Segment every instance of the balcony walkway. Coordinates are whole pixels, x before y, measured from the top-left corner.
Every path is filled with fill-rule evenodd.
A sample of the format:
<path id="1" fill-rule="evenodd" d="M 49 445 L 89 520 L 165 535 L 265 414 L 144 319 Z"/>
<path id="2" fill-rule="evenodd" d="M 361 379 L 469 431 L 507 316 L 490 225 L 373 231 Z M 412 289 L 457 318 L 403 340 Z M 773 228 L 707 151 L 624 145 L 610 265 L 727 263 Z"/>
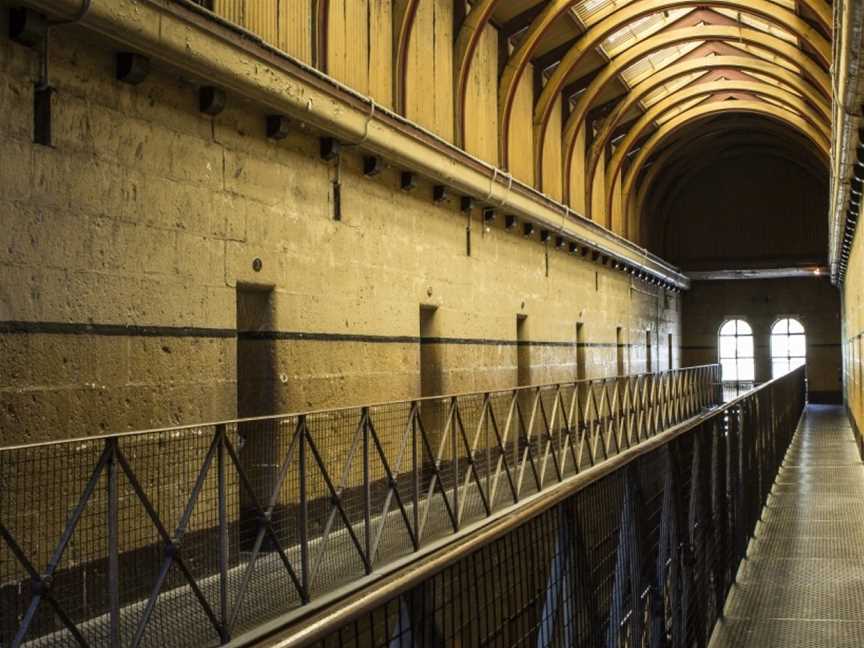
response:
<path id="1" fill-rule="evenodd" d="M 775 648 L 864 647 L 864 470 L 855 445 L 850 425 L 841 407 L 810 405 L 789 449 L 734 585 L 726 602 L 725 617 L 715 628 L 710 648 L 742 647 Z"/>

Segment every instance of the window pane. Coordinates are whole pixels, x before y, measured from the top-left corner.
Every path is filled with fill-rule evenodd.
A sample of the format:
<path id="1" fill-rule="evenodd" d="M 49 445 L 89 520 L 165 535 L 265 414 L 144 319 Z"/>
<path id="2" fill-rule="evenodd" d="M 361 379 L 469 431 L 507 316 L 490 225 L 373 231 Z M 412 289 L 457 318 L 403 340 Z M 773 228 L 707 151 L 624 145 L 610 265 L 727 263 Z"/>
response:
<path id="1" fill-rule="evenodd" d="M 752 358 L 754 355 L 753 337 L 748 335 L 746 336 L 737 337 L 737 342 L 738 358 Z"/>
<path id="2" fill-rule="evenodd" d="M 789 333 L 799 333 L 804 334 L 804 328 L 802 324 L 798 321 L 794 319 L 788 320 Z"/>
<path id="3" fill-rule="evenodd" d="M 785 360 L 774 360 L 772 363 L 772 377 L 776 378 L 786 373 L 787 371 L 788 361 L 784 359 Z"/>
<path id="4" fill-rule="evenodd" d="M 789 355 L 793 356 L 802 357 L 806 356 L 806 339 L 804 335 L 794 335 L 789 337 Z"/>
<path id="5" fill-rule="evenodd" d="M 735 342 L 736 338 L 727 336 L 722 336 L 720 339 L 720 358 L 734 358 L 736 345 Z"/>
<path id="6" fill-rule="evenodd" d="M 722 325 L 720 332 L 720 335 L 730 335 L 730 336 L 735 334 L 735 328 L 736 320 L 731 320 Z"/>
<path id="7" fill-rule="evenodd" d="M 734 381 L 738 379 L 737 368 L 735 360 L 725 360 L 721 362 L 722 372 L 722 381 Z"/>
<path id="8" fill-rule="evenodd" d="M 754 364 L 752 360 L 738 360 L 738 380 L 745 381 L 753 381 L 755 372 L 754 369 Z"/>
<path id="9" fill-rule="evenodd" d="M 793 358 L 791 361 L 790 369 L 794 369 L 804 365 L 806 362 L 805 358 L 801 357 L 802 358 Z"/>
<path id="10" fill-rule="evenodd" d="M 752 335 L 752 330 L 749 324 L 742 320 L 736 320 L 737 326 L 737 331 L 738 335 Z"/>
<path id="11" fill-rule="evenodd" d="M 788 319 L 781 319 L 776 322 L 773 326 L 771 331 L 772 335 L 782 335 L 788 333 Z"/>
<path id="12" fill-rule="evenodd" d="M 789 354 L 789 338 L 785 335 L 772 335 L 771 340 L 771 353 L 772 357 L 787 357 Z"/>

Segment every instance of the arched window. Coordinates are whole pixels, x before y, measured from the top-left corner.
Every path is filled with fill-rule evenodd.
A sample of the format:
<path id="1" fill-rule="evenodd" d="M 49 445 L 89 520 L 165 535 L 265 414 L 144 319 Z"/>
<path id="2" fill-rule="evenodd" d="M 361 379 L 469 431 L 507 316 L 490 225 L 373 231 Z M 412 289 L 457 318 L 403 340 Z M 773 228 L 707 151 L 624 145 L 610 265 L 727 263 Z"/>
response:
<path id="1" fill-rule="evenodd" d="M 797 319 L 785 318 L 777 321 L 772 328 L 771 341 L 772 377 L 777 377 L 805 364 L 806 360 L 806 337 L 804 327 Z"/>
<path id="2" fill-rule="evenodd" d="M 754 346 L 752 329 L 748 323 L 738 318 L 724 323 L 720 330 L 719 337 L 719 357 L 722 369 L 722 381 L 727 382 L 751 382 L 755 380 L 754 357 Z"/>

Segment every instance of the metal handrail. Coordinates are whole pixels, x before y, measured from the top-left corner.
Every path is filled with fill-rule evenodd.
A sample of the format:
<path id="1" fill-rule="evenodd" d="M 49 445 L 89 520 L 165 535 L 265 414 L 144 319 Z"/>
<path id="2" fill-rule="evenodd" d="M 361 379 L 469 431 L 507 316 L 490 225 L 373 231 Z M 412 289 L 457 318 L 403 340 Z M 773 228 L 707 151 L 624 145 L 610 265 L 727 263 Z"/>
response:
<path id="1" fill-rule="evenodd" d="M 519 507 L 513 515 L 502 515 L 475 531 L 426 555 L 397 572 L 355 592 L 317 614 L 290 618 L 240 637 L 230 645 L 237 648 L 265 643 L 272 648 L 296 648 L 315 645 L 331 645 L 325 641 L 337 636 L 351 645 L 352 632 L 339 633 L 353 626 L 358 634 L 374 624 L 373 617 L 393 606 L 410 606 L 410 595 L 447 570 L 459 569 L 460 563 L 532 523 L 540 516 L 572 502 L 579 494 L 659 452 L 668 452 L 671 445 L 691 435 L 707 436 L 715 444 L 711 452 L 712 474 L 708 476 L 708 485 L 724 484 L 724 492 L 712 504 L 710 525 L 719 538 L 722 566 L 710 575 L 714 588 L 710 609 L 702 610 L 713 621 L 692 624 L 699 627 L 676 627 L 657 644 L 646 627 L 637 638 L 621 629 L 621 635 L 628 638 L 622 645 L 669 645 L 684 645 L 698 636 L 700 645 L 707 642 L 738 569 L 781 461 L 796 429 L 806 401 L 805 367 L 801 367 L 761 384 L 718 407 L 671 428 L 562 483 Z M 678 559 L 683 564 L 695 562 L 698 548 L 682 543 Z M 704 606 L 704 601 L 676 601 L 685 608 Z M 693 460 L 691 483 L 699 479 L 699 460 Z M 625 617 L 630 621 L 640 613 L 634 602 Z M 625 578 L 616 568 L 615 581 Z M 681 610 L 665 611 L 670 616 Z M 409 621 L 408 636 L 413 636 Z M 756 471 L 748 475 L 747 467 Z"/>
<path id="2" fill-rule="evenodd" d="M 719 366 L 713 365 L 667 372 L 425 399 L 10 447 L 0 450 L 0 604 L 17 592 L 9 604 L 0 605 L 0 644 L 17 647 L 34 638 L 40 645 L 100 643 L 95 638 L 109 637 L 109 645 L 168 645 L 164 637 L 196 644 L 219 643 L 394 563 L 586 470 L 718 403 Z M 36 616 L 43 603 L 51 606 L 55 617 Z M 188 614 L 170 616 L 182 601 Z M 58 589 L 57 582 L 81 584 Z"/>
<path id="3" fill-rule="evenodd" d="M 114 438 L 120 438 L 168 432 L 197 431 L 203 427 L 261 421 L 271 421 L 290 416 L 350 411 L 362 406 L 373 408 L 409 402 L 419 402 L 473 396 L 480 394 L 498 394 L 511 393 L 515 390 L 532 390 L 555 387 L 559 385 L 610 384 L 623 379 L 631 380 L 650 377 L 690 373 L 699 370 L 719 370 L 719 365 L 715 363 L 685 367 L 655 372 L 646 372 L 607 377 L 579 379 L 565 383 L 540 383 L 508 388 L 494 389 L 483 392 L 473 391 L 455 392 L 431 396 L 422 396 L 411 399 L 399 399 L 328 408 L 321 408 L 293 411 L 284 413 L 260 416 L 213 420 L 176 426 L 167 426 L 91 435 L 18 444 L 0 445 L 0 451 L 56 445 Z"/>

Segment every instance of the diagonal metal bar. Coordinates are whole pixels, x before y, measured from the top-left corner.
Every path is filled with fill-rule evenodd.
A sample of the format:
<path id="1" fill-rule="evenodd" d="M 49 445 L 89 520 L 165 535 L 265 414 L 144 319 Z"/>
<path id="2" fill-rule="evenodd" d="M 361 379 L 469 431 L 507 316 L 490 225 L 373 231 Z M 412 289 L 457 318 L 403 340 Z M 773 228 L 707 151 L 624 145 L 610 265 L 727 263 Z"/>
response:
<path id="1" fill-rule="evenodd" d="M 391 470 L 378 434 L 370 418 L 367 417 L 367 424 L 371 438 L 377 453 L 381 461 L 388 483 L 388 498 L 391 494 L 395 499 L 405 526 L 413 545 L 416 549 L 419 545 L 416 535 L 412 529 L 409 517 L 398 489 L 397 477 Z M 386 508 L 380 519 L 379 527 L 373 544 L 371 548 L 370 561 L 374 563 L 374 558 L 377 553 L 378 546 L 386 523 Z"/>
<path id="2" fill-rule="evenodd" d="M 31 601 L 27 611 L 24 616 L 12 644 L 12 648 L 18 648 L 22 643 L 28 632 L 42 600 L 49 589 L 54 574 L 62 559 L 63 555 L 94 492 L 103 471 L 107 465 L 111 454 L 110 446 L 106 445 L 101 453 L 98 461 L 85 485 L 84 489 L 64 528 L 62 535 L 47 564 L 44 574 L 37 576 L 35 582 L 38 591 Z M 80 643 L 83 639 L 78 632 L 76 639 Z M 77 634 L 77 628 L 72 634 Z"/>
<path id="3" fill-rule="evenodd" d="M 180 556 L 180 544 L 215 455 L 221 438 L 218 432 L 214 436 L 195 481 L 192 491 L 175 530 L 174 538 L 169 535 L 153 505 L 150 501 L 121 449 L 116 447 L 115 456 L 132 488 L 165 543 L 165 555 L 160 570 L 135 631 L 132 644 L 133 648 L 140 646 L 145 631 L 154 610 L 165 579 L 171 566 L 176 562 L 208 618 L 219 636 L 223 636 L 223 626 L 199 589 L 195 580 Z"/>
<path id="4" fill-rule="evenodd" d="M 455 426 L 459 431 L 467 456 L 467 460 L 469 468 L 466 474 L 466 480 L 463 488 L 467 491 L 468 482 L 468 475 L 473 475 L 474 481 L 486 515 L 490 515 L 491 511 L 486 494 L 483 489 L 480 477 L 477 471 L 474 453 L 468 442 L 461 415 L 461 411 L 457 408 L 455 411 Z M 461 505 L 457 510 L 458 519 L 461 520 L 467 498 L 467 496 L 461 500 Z"/>
<path id="5" fill-rule="evenodd" d="M 260 516 L 263 529 L 271 541 L 296 590 L 304 603 L 309 601 L 309 587 L 300 581 L 277 535 L 272 528 L 269 515 L 262 509 L 255 492 L 244 470 L 234 447 L 227 437 L 224 441 L 226 450 L 237 472 L 240 484 L 245 490 L 251 501 L 252 505 L 256 512 Z M 229 629 L 233 628 L 241 607 L 242 598 L 238 595 L 229 625 Z M 259 529 L 259 534 L 256 538 L 256 547 L 253 547 L 253 555 L 257 555 L 260 551 L 261 543 L 264 537 Z M 303 437 L 305 437 L 305 424 L 301 422 L 299 426 Z M 302 438 L 298 441 L 302 443 Z"/>
<path id="6" fill-rule="evenodd" d="M 419 528 L 417 532 L 418 538 L 422 537 L 431 507 L 432 497 L 437 489 L 441 497 L 445 507 L 446 512 L 453 528 L 454 532 L 458 529 L 458 523 L 446 491 L 442 483 L 439 466 L 440 458 L 433 455 L 432 449 L 428 439 L 423 421 L 422 416 L 418 415 L 415 419 L 420 431 L 420 438 L 422 442 L 422 447 L 431 463 L 431 468 L 433 473 L 427 493 L 425 497 L 426 502 L 426 506 L 421 518 Z"/>
<path id="7" fill-rule="evenodd" d="M 362 562 L 367 573 L 371 573 L 372 567 L 368 557 L 365 553 L 355 532 L 353 526 L 342 505 L 340 493 L 334 485 L 327 471 L 322 457 L 317 447 L 307 429 L 305 434 L 307 443 L 327 488 L 331 495 L 331 502 L 338 510 L 339 514 L 342 519 L 351 540 Z"/>
<path id="8" fill-rule="evenodd" d="M 243 486 L 264 523 L 259 525 L 248 562 L 243 571 L 240 586 L 235 597 L 234 605 L 226 624 L 229 632 L 233 630 L 237 617 L 256 566 L 265 536 L 269 536 L 276 544 L 275 533 L 267 522 L 270 518 L 278 500 L 278 495 L 287 476 L 292 461 L 295 448 L 300 444 L 303 433 L 304 420 L 301 416 L 297 421 L 293 435 L 284 459 L 277 474 L 277 478 L 266 509 L 262 511 L 259 506 L 250 482 L 238 457 L 229 451 L 229 456 Z M 302 600 L 308 600 L 308 588 L 302 584 L 284 551 L 279 556 Z M 229 442 L 226 436 L 222 438 L 223 449 L 227 451 Z M 305 540 L 301 540 L 301 547 L 306 545 Z"/>
<path id="9" fill-rule="evenodd" d="M 420 546 L 417 534 L 416 521 L 413 528 L 408 518 L 404 503 L 399 495 L 397 478 L 402 472 L 402 464 L 408 453 L 407 451 L 412 440 L 414 421 L 416 414 L 416 406 L 412 403 L 402 438 L 402 443 L 392 472 L 393 478 L 388 485 L 388 489 L 382 509 L 381 516 L 381 522 L 372 545 L 372 558 L 377 555 L 384 528 L 384 521 L 388 516 L 394 495 L 400 498 L 397 503 L 406 525 L 415 550 L 418 550 Z M 379 454 L 383 464 L 386 460 L 384 452 L 379 448 Z M 414 506 L 415 519 L 417 514 L 415 501 Z M 377 434 L 373 428 L 373 434 Z"/>
<path id="10" fill-rule="evenodd" d="M 34 584 L 42 582 L 42 578 L 21 549 L 9 530 L 0 521 L 0 535 L 4 540 L 19 563 L 30 576 L 31 580 Z M 88 644 L 75 625 L 51 596 L 46 593 L 37 593 L 36 597 L 43 598 L 48 601 L 80 646 L 88 646 Z M 33 603 L 32 601 L 22 621 L 22 627 L 25 621 L 29 625 L 36 612 L 39 602 Z M 20 628 L 11 645 L 17 647 L 27 634 L 21 634 Z"/>
<path id="11" fill-rule="evenodd" d="M 557 480 L 560 482 L 563 477 L 561 469 L 555 449 L 555 444 L 550 423 L 550 419 L 547 415 L 545 405 L 542 399 L 542 393 L 539 389 L 537 398 L 538 402 L 537 408 L 539 411 L 541 421 L 542 429 L 545 435 L 546 446 L 541 467 L 541 484 L 545 482 L 545 473 L 547 460 L 551 457 Z"/>
<path id="12" fill-rule="evenodd" d="M 359 421 L 356 427 L 351 446 L 341 472 L 339 485 L 334 491 L 330 482 L 329 474 L 319 460 L 319 468 L 324 476 L 325 482 L 331 490 L 331 500 L 338 503 L 349 477 L 352 463 L 357 450 L 361 445 L 368 415 L 368 411 L 364 407 Z M 324 526 L 316 558 L 313 564 L 310 580 L 315 581 L 325 556 L 333 525 L 338 514 L 344 519 L 345 514 L 340 502 L 332 507 Z M 313 453 L 318 461 L 317 449 L 313 449 Z M 307 438 L 311 440 L 307 425 L 306 430 Z M 363 555 L 367 552 L 360 550 Z"/>
<path id="13" fill-rule="evenodd" d="M 521 408 L 518 397 L 514 397 L 515 409 L 515 421 L 517 425 L 517 429 L 514 435 L 515 444 L 518 450 L 518 442 L 521 441 L 524 445 L 522 452 L 518 454 L 519 458 L 519 474 L 517 482 L 517 492 L 521 493 L 523 480 L 526 467 L 530 467 L 534 478 L 536 487 L 538 491 L 542 489 L 542 484 L 539 473 L 538 473 L 531 448 L 530 428 L 526 428 Z M 523 431 L 528 430 L 522 435 L 518 434 L 520 430 Z"/>
<path id="14" fill-rule="evenodd" d="M 499 454 L 496 464 L 495 474 L 495 478 L 490 498 L 490 506 L 494 506 L 496 499 L 500 473 L 502 468 L 506 477 L 507 483 L 510 489 L 514 504 L 518 502 L 518 495 L 507 457 L 508 457 L 502 438 L 494 411 L 490 402 L 488 418 L 491 424 Z"/>

